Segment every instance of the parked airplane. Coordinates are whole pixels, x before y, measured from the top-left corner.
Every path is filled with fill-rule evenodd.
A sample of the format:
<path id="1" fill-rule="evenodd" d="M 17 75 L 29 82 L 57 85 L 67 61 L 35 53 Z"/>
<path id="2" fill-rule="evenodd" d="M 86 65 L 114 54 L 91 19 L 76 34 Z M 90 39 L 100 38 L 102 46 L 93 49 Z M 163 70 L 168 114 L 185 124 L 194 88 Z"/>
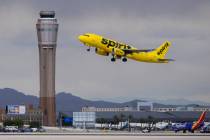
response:
<path id="1" fill-rule="evenodd" d="M 156 49 L 138 49 L 126 44 L 122 43 L 109 39 L 107 39 L 99 35 L 94 34 L 90 33 L 85 33 L 87 34 L 80 35 L 78 38 L 83 44 L 89 47 L 86 51 L 90 51 L 90 47 L 95 47 L 95 52 L 100 55 L 104 56 L 108 56 L 110 53 L 112 56 L 111 61 L 113 62 L 117 60 L 115 59 L 122 59 L 123 62 L 126 62 L 128 57 L 129 58 L 138 61 L 144 62 L 155 63 L 167 63 L 171 61 L 175 61 L 172 59 L 166 59 L 165 56 L 168 51 L 171 44 L 169 41 L 166 41 Z"/>
<path id="2" fill-rule="evenodd" d="M 187 133 L 185 132 L 188 131 L 194 133 L 195 130 L 201 128 L 204 124 L 204 120 L 206 115 L 206 111 L 202 112 L 202 113 L 199 118 L 195 123 L 191 122 L 180 123 L 176 123 L 172 125 L 172 129 L 176 132 L 181 131 L 183 131 L 183 133 Z"/>
<path id="3" fill-rule="evenodd" d="M 200 131 L 202 133 L 210 133 L 210 124 L 203 126 Z"/>

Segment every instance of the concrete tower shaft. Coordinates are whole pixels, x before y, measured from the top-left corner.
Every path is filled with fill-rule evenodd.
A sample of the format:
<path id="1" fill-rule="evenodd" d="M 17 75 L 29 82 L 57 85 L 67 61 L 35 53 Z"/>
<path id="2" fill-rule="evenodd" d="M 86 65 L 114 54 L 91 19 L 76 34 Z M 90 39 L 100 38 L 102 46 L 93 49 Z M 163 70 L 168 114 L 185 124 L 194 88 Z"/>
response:
<path id="1" fill-rule="evenodd" d="M 41 11 L 40 13 L 40 17 L 37 22 L 36 26 L 37 30 L 38 41 L 39 53 L 40 76 L 40 101 L 39 105 L 43 112 L 43 121 L 44 125 L 49 126 L 55 126 L 56 124 L 55 95 L 55 66 L 56 46 L 57 38 L 58 26 L 57 19 L 54 18 L 56 12 L 52 11 Z"/>

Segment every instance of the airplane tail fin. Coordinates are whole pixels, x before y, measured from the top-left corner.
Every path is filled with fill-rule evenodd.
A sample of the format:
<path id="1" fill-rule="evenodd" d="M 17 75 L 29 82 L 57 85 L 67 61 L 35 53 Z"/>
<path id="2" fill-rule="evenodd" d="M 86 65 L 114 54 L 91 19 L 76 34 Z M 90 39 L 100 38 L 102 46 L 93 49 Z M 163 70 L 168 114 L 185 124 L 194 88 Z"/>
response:
<path id="1" fill-rule="evenodd" d="M 166 41 L 161 45 L 159 46 L 161 47 L 156 48 L 155 51 L 160 58 L 164 58 L 169 49 L 169 48 L 171 45 L 172 44 L 168 41 Z"/>
<path id="2" fill-rule="evenodd" d="M 204 121 L 207 111 L 206 111 L 202 112 L 202 113 L 197 121 L 193 124 L 192 129 L 193 130 L 195 130 L 201 126 L 201 125 Z"/>

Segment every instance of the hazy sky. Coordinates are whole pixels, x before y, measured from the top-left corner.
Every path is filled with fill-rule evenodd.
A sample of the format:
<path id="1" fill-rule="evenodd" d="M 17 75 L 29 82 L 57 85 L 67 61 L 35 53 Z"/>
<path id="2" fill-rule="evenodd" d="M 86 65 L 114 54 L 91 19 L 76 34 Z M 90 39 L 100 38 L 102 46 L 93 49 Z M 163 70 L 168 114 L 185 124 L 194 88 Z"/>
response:
<path id="1" fill-rule="evenodd" d="M 164 0 L 53 0 L 44 0 L 40 1 L 34 0 L 0 0 L 0 84 L 0 88 L 10 87 L 29 94 L 39 96 L 39 64 L 36 29 L 35 26 L 40 10 L 55 10 L 59 25 L 57 52 L 56 77 L 56 92 L 64 91 L 73 93 L 75 95 L 89 99 L 106 99 L 118 101 L 124 101 L 132 99 L 150 98 L 157 99 L 168 99 L 183 98 L 191 100 L 199 100 L 209 102 L 210 98 L 210 0 L 178 0 L 174 1 Z M 140 49 L 151 48 L 158 47 L 163 41 L 168 40 L 172 42 L 172 46 L 169 51 L 167 58 L 173 58 L 177 60 L 169 64 L 152 64 L 137 62 L 129 59 L 127 63 L 119 61 L 112 63 L 109 57 L 100 56 L 94 53 L 94 49 L 91 53 L 86 52 L 86 48 L 77 40 L 77 36 L 86 32 L 92 32 L 123 42 L 130 44 Z"/>

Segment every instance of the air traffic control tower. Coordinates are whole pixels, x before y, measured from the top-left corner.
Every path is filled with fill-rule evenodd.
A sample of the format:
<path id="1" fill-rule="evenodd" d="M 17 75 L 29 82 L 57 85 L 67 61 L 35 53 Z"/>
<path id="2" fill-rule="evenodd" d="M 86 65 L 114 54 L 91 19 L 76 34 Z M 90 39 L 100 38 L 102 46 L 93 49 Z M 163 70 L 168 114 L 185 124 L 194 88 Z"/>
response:
<path id="1" fill-rule="evenodd" d="M 39 106 L 40 108 L 43 112 L 43 125 L 48 126 L 55 126 L 56 124 L 55 94 L 55 66 L 56 46 L 57 39 L 58 25 L 57 20 L 55 17 L 55 12 L 53 11 L 41 11 L 40 13 L 40 17 L 37 22 L 36 26 L 38 39 L 39 55 L 40 75 L 40 97 Z"/>

